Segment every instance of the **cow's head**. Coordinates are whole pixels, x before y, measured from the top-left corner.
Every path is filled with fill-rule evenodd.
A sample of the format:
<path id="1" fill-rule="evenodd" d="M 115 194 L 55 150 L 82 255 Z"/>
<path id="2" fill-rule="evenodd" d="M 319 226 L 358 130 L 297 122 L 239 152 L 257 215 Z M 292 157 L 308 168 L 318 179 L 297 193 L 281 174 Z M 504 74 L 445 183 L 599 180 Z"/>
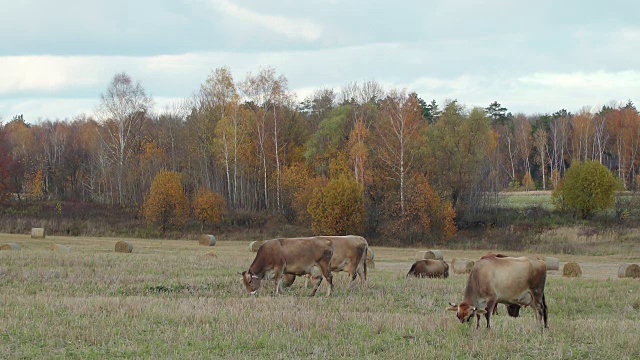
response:
<path id="1" fill-rule="evenodd" d="M 249 271 L 245 271 L 241 273 L 243 282 L 247 290 L 251 295 L 255 295 L 260 287 L 261 285 L 261 279 L 257 276 Z"/>
<path id="2" fill-rule="evenodd" d="M 449 303 L 450 306 L 446 309 L 452 311 L 456 311 L 456 315 L 459 320 L 462 323 L 470 321 L 473 315 L 478 315 L 486 313 L 486 309 L 480 309 L 467 303 L 456 304 L 454 303 Z"/>

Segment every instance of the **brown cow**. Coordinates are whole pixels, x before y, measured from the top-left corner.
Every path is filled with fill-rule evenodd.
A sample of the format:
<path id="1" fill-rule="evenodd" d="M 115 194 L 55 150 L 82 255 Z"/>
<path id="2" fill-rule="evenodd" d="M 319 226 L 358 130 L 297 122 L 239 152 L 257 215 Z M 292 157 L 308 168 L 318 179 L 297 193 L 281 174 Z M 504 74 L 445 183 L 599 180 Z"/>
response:
<path id="1" fill-rule="evenodd" d="M 334 250 L 331 262 L 331 270 L 334 272 L 346 271 L 351 279 L 351 284 L 355 283 L 356 277 L 359 277 L 361 285 L 365 284 L 367 275 L 366 258 L 368 247 L 367 240 L 360 236 L 351 235 L 347 236 L 319 236 L 315 238 L 330 240 L 334 246 Z M 282 285 L 285 287 L 291 286 L 295 280 L 295 275 L 291 274 L 285 274 L 283 278 Z"/>
<path id="2" fill-rule="evenodd" d="M 517 304 L 510 304 L 506 305 L 509 316 L 514 317 L 519 317 L 519 313 L 521 306 Z M 492 258 L 490 257 L 505 258 L 510 256 L 498 253 L 494 253 L 490 252 L 485 255 L 481 257 L 481 259 Z M 498 314 L 498 303 L 496 303 L 492 312 L 493 316 Z"/>
<path id="3" fill-rule="evenodd" d="M 321 283 L 323 277 L 327 280 L 330 286 L 327 295 L 331 294 L 333 287 L 330 265 L 334 247 L 332 242 L 326 239 L 314 238 L 294 238 L 290 239 L 275 239 L 266 241 L 259 249 L 253 262 L 247 271 L 242 272 L 243 282 L 250 294 L 255 294 L 261 286 L 261 281 L 273 278 L 275 283 L 274 295 L 278 294 L 281 289 L 282 274 L 301 275 L 310 274 L 318 280 L 316 285 L 312 291 L 311 296 L 315 294 Z"/>
<path id="4" fill-rule="evenodd" d="M 423 277 L 436 278 L 447 278 L 449 275 L 449 266 L 444 260 L 423 259 L 415 262 L 411 267 L 407 275 L 408 276 L 413 276 L 421 278 Z"/>
<path id="5" fill-rule="evenodd" d="M 476 315 L 476 328 L 480 327 L 480 315 L 484 313 L 487 321 L 487 328 L 490 328 L 491 311 L 496 303 L 513 304 L 531 306 L 536 312 L 536 321 L 544 321 L 544 328 L 547 328 L 548 313 L 544 293 L 546 278 L 546 265 L 544 261 L 522 257 L 517 258 L 507 257 L 503 258 L 495 257 L 489 257 L 476 262 L 468 278 L 467 285 L 464 292 L 462 303 L 458 304 L 450 303 L 448 310 L 456 311 L 458 319 L 462 322 L 470 321 L 472 316 Z"/>

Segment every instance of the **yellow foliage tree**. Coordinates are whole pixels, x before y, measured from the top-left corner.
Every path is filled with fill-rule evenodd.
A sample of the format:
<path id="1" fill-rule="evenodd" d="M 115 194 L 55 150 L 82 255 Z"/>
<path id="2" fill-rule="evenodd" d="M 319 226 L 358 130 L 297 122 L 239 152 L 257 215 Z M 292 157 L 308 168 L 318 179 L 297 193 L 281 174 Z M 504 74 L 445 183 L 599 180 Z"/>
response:
<path id="1" fill-rule="evenodd" d="M 328 235 L 337 235 L 362 234 L 364 227 L 364 206 L 362 192 L 362 185 L 347 176 L 343 175 L 335 179 L 331 180 L 326 186 L 315 189 L 308 205 L 308 211 L 312 219 L 312 229 L 315 234 Z"/>
<path id="2" fill-rule="evenodd" d="M 160 224 L 164 233 L 169 225 L 176 226 L 182 226 L 186 220 L 189 211 L 187 199 L 180 181 L 180 174 L 172 171 L 161 170 L 157 173 L 152 182 L 149 194 L 145 200 L 143 207 L 143 214 L 148 223 Z"/>
<path id="3" fill-rule="evenodd" d="M 195 215 L 201 223 L 201 232 L 203 231 L 204 225 L 207 221 L 213 224 L 217 224 L 222 220 L 226 207 L 226 202 L 222 195 L 209 189 L 201 188 L 198 191 L 192 203 L 192 207 Z"/>
<path id="4" fill-rule="evenodd" d="M 523 187 L 524 185 L 526 192 L 535 188 L 535 185 L 532 177 L 529 171 L 523 177 L 522 181 Z"/>

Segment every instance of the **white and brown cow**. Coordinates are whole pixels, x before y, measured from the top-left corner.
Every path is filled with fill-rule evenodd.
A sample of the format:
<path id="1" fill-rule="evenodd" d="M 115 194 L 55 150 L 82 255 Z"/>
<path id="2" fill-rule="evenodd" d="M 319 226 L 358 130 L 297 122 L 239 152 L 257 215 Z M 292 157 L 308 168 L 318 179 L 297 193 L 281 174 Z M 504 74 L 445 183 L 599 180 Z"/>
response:
<path id="1" fill-rule="evenodd" d="M 480 316 L 484 314 L 487 321 L 487 328 L 490 328 L 490 319 L 492 311 L 497 303 L 510 304 L 516 304 L 522 306 L 531 306 L 536 312 L 536 321 L 545 323 L 543 328 L 547 328 L 548 313 L 544 293 L 546 278 L 546 265 L 544 261 L 522 257 L 499 257 L 491 256 L 477 261 L 469 275 L 462 302 L 458 304 L 450 303 L 448 310 L 456 311 L 458 319 L 463 323 L 469 321 L 474 314 L 476 318 L 476 329 L 480 324 Z"/>
<path id="2" fill-rule="evenodd" d="M 261 286 L 261 281 L 273 279 L 275 283 L 274 295 L 278 294 L 281 289 L 281 283 L 284 274 L 299 276 L 308 274 L 318 280 L 310 296 L 314 296 L 324 277 L 329 284 L 328 296 L 333 289 L 332 275 L 330 268 L 330 264 L 333 254 L 334 245 L 330 240 L 319 238 L 284 238 L 268 240 L 260 247 L 253 262 L 247 271 L 241 273 L 244 285 L 250 294 L 255 294 Z"/>
<path id="3" fill-rule="evenodd" d="M 449 265 L 445 261 L 441 260 L 427 259 L 422 259 L 424 260 L 419 260 L 414 263 L 407 274 L 407 276 L 413 276 L 421 278 L 423 277 L 436 278 L 447 278 L 449 275 Z"/>
<path id="4" fill-rule="evenodd" d="M 347 272 L 351 280 L 350 285 L 354 283 L 358 276 L 360 279 L 360 284 L 365 285 L 367 276 L 366 257 L 368 247 L 368 243 L 366 239 L 360 236 L 350 235 L 346 236 L 319 236 L 314 238 L 325 239 L 331 241 L 335 247 L 331 261 L 331 269 L 334 273 L 342 271 Z M 289 274 L 285 274 L 282 284 L 285 287 L 291 286 L 295 280 L 295 275 Z"/>

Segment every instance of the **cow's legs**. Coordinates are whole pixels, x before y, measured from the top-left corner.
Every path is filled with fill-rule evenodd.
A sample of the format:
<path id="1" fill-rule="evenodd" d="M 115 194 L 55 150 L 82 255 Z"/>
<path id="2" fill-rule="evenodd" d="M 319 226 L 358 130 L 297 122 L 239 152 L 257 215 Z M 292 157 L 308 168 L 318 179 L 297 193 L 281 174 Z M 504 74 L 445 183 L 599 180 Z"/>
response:
<path id="1" fill-rule="evenodd" d="M 323 278 L 322 276 L 318 277 L 311 277 L 314 279 L 318 279 L 318 280 L 313 289 L 310 295 L 310 296 L 314 296 L 319 287 L 322 282 Z"/>
<path id="2" fill-rule="evenodd" d="M 543 293 L 543 295 L 534 301 L 533 306 L 535 311 L 536 321 L 539 323 L 543 323 L 544 328 L 548 328 L 548 323 L 547 325 L 548 317 L 548 310 L 547 308 L 545 299 Z"/>
<path id="3" fill-rule="evenodd" d="M 490 326 L 490 318 L 493 312 L 497 306 L 497 301 L 494 299 L 490 300 L 488 300 L 487 304 L 486 311 L 485 315 L 487 323 L 487 327 L 489 330 Z"/>
<path id="4" fill-rule="evenodd" d="M 274 296 L 278 295 L 282 290 L 281 287 L 283 274 L 284 272 L 284 267 L 280 268 L 275 267 L 277 268 L 274 268 L 274 284 L 275 282 Z"/>

